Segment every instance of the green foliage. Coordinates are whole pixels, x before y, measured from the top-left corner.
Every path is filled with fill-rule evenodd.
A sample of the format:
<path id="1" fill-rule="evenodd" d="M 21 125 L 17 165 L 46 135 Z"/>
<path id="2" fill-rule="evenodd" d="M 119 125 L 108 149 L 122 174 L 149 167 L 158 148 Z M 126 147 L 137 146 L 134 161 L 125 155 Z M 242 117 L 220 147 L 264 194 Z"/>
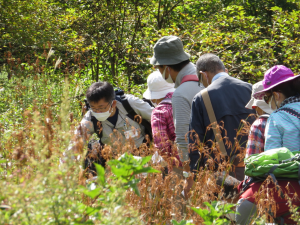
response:
<path id="1" fill-rule="evenodd" d="M 50 0 L 46 1 L 36 1 L 2 0 L 2 13 L 0 19 L 2 35 L 2 53 L 9 51 L 15 55 L 14 63 L 28 53 L 39 55 L 45 51 L 45 46 L 52 47 L 61 53 L 64 62 L 61 67 L 72 67 L 81 68 L 81 72 L 77 76 L 85 76 L 92 80 L 106 80 L 125 89 L 132 89 L 132 85 L 145 83 L 146 77 L 151 71 L 148 59 L 152 55 L 154 43 L 163 35 L 176 35 L 182 37 L 186 50 L 192 54 L 192 61 L 196 61 L 199 54 L 211 52 L 219 55 L 232 75 L 247 81 L 254 82 L 261 79 L 263 74 L 267 69 L 275 64 L 284 64 L 290 67 L 297 73 L 299 69 L 299 2 L 294 0 L 286 1 L 273 1 L 269 0 L 257 1 L 208 0 L 194 1 L 184 0 L 170 1 L 162 0 L 149 2 L 145 1 L 125 1 L 121 0 L 107 1 L 92 0 L 88 2 Z M 81 63 L 74 62 L 80 57 Z M 71 56 L 76 56 L 74 61 Z M 0 64 L 7 63 L 3 60 Z"/>
<path id="2" fill-rule="evenodd" d="M 129 188 L 129 187 L 133 189 L 137 195 L 140 195 L 137 185 L 139 181 L 139 179 L 134 176 L 143 173 L 160 173 L 160 171 L 156 170 L 151 167 L 143 167 L 151 160 L 151 156 L 149 156 L 142 158 L 137 159 L 132 156 L 132 155 L 125 153 L 125 154 L 121 156 L 119 160 L 112 160 L 108 162 L 108 164 L 111 168 L 111 169 L 115 176 L 115 179 L 119 180 L 120 182 L 124 183 L 124 187 Z"/>
<path id="3" fill-rule="evenodd" d="M 115 174 L 107 173 L 101 165 L 96 165 L 98 175 L 97 184 L 91 181 L 86 185 L 82 186 L 84 179 L 79 166 L 70 161 L 62 165 L 58 166 L 58 158 L 62 156 L 62 151 L 67 148 L 70 138 L 70 130 L 72 130 L 73 124 L 62 118 L 66 118 L 70 102 L 67 97 L 68 85 L 64 90 L 61 108 L 60 121 L 41 124 L 42 119 L 37 112 L 32 113 L 36 116 L 26 118 L 20 131 L 15 128 L 13 137 L 18 137 L 13 139 L 7 134 L 1 140 L 0 144 L 1 150 L 1 157 L 5 157 L 0 162 L 1 184 L 5 186 L 0 195 L 1 202 L 0 207 L 4 204 L 9 206 L 7 210 L 0 210 L 0 224 L 15 223 L 28 224 L 118 224 L 122 223 L 129 224 L 140 224 L 136 211 L 126 205 L 125 199 L 126 191 L 132 189 L 138 193 L 137 185 L 139 180 L 135 177 L 142 173 L 154 173 L 158 171 L 144 165 L 151 159 L 149 157 L 138 159 L 126 154 L 118 160 L 111 160 L 111 169 Z M 3 150 L 8 152 L 4 154 Z"/>
<path id="4" fill-rule="evenodd" d="M 299 10 L 287 12 L 278 7 L 271 7 L 267 10 L 272 13 L 272 20 L 270 24 L 263 21 L 264 17 L 252 15 L 239 1 L 235 4 L 230 4 L 226 7 L 221 7 L 215 12 L 210 12 L 212 5 L 204 5 L 198 8 L 191 4 L 182 16 L 186 22 L 181 33 L 184 35 L 185 45 L 190 51 L 192 57 L 192 61 L 196 61 L 199 55 L 209 52 L 217 54 L 224 62 L 231 75 L 252 83 L 262 79 L 264 72 L 275 64 L 284 64 L 292 68 L 297 73 L 299 69 L 296 57 L 298 57 L 297 47 L 299 44 L 299 38 L 297 26 L 298 22 L 292 24 L 291 20 L 298 21 L 299 17 Z M 284 53 L 289 52 L 289 54 Z"/>
<path id="5" fill-rule="evenodd" d="M 60 5 L 51 0 L 46 1 L 40 0 L 29 0 L 25 1 L 19 0 L 0 0 L 0 27 L 1 31 L 0 52 L 3 53 L 3 50 L 9 50 L 13 46 L 15 47 L 15 51 L 18 55 L 18 58 L 22 58 L 30 52 L 38 51 L 42 52 L 46 45 L 54 44 L 55 48 L 62 49 L 66 48 L 66 42 L 74 37 L 74 31 L 69 28 L 73 21 L 75 15 L 70 11 L 63 11 Z M 3 63 L 2 59 L 0 63 Z"/>
<path id="6" fill-rule="evenodd" d="M 188 220 L 187 222 L 187 220 L 183 220 L 179 222 L 178 222 L 175 220 L 170 221 L 174 224 L 172 225 L 193 225 L 192 222 L 192 220 Z"/>
<path id="7" fill-rule="evenodd" d="M 7 161 L 1 164 L 1 182 L 6 188 L 1 191 L 0 197 L 2 200 L 1 204 L 5 204 L 9 205 L 9 209 L 0 211 L 0 224 L 24 224 L 69 223 L 70 220 L 75 220 L 76 216 L 79 212 L 77 204 L 81 199 L 77 192 L 79 167 L 69 167 L 59 168 L 57 164 L 61 149 L 65 149 L 70 139 L 70 134 L 65 132 L 64 127 L 71 125 L 68 121 L 63 127 L 56 123 L 53 127 L 53 121 L 49 114 L 48 121 L 43 120 L 43 114 L 36 109 L 27 109 L 27 113 L 20 124 L 9 126 L 11 130 L 9 131 L 2 127 L 4 135 L 0 139 L 1 156 Z M 58 116 L 63 119 L 69 113 L 63 110 L 69 108 L 64 106 Z M 65 104 L 69 106 L 70 102 L 63 100 Z M 3 124 L 3 118 L 1 114 L 0 123 Z M 14 118 L 9 118 L 14 123 Z M 11 100 L 14 101 L 14 95 Z"/>
<path id="8" fill-rule="evenodd" d="M 227 215 L 225 214 L 233 213 L 235 214 L 236 212 L 231 208 L 235 206 L 234 204 L 230 204 L 228 203 L 224 204 L 220 202 L 215 201 L 211 203 L 211 204 L 207 202 L 204 203 L 209 209 L 210 210 L 198 208 L 192 208 L 192 209 L 205 220 L 204 224 L 208 225 L 213 224 L 223 224 L 230 221 L 227 220 L 229 219 L 221 218 L 220 217 Z"/>
<path id="9" fill-rule="evenodd" d="M 145 165 L 151 158 L 151 156 L 137 159 L 130 154 L 125 153 L 120 159 L 116 160 L 112 160 L 108 162 L 112 172 L 115 175 L 107 179 L 112 179 L 115 181 L 110 183 L 106 182 L 105 169 L 100 165 L 96 164 L 98 185 L 91 182 L 87 187 L 83 187 L 78 190 L 82 192 L 91 199 L 95 199 L 93 206 L 85 205 L 80 203 L 81 208 L 85 215 L 94 216 L 95 220 L 103 221 L 103 213 L 99 213 L 100 210 L 104 210 L 110 208 L 112 204 L 116 210 L 125 205 L 123 198 L 115 199 L 120 194 L 118 193 L 122 193 L 129 188 L 133 189 L 136 194 L 140 195 L 137 185 L 139 183 L 139 179 L 136 179 L 135 176 L 142 173 L 156 173 L 161 172 L 156 170 L 151 167 L 145 167 Z M 125 218 L 126 224 L 132 222 L 130 216 Z M 90 221 L 86 221 L 87 223 L 92 222 Z"/>
<path id="10" fill-rule="evenodd" d="M 235 205 L 236 204 L 222 203 L 224 202 L 213 201 L 211 204 L 207 202 L 204 202 L 205 208 L 199 208 L 191 207 L 191 209 L 199 215 L 203 220 L 203 224 L 209 225 L 216 224 L 222 225 L 223 224 L 230 224 L 230 221 L 226 218 L 222 218 L 226 215 L 231 214 L 235 214 L 236 212 L 232 209 Z M 191 221 L 182 220 L 179 224 L 176 220 L 172 220 L 173 225 L 179 225 L 192 224 Z"/>

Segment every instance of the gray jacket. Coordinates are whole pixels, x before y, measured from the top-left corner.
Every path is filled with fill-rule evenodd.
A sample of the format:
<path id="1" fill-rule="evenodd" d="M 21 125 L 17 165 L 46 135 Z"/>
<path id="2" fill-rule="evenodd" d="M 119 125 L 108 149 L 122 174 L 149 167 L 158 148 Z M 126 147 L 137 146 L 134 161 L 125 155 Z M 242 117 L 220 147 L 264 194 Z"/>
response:
<path id="1" fill-rule="evenodd" d="M 143 143 L 145 135 L 144 127 L 135 121 L 131 120 L 127 115 L 127 112 L 121 103 L 117 100 L 118 116 L 116 125 L 111 124 L 108 120 L 101 122 L 102 126 L 102 134 L 101 143 L 109 145 L 114 146 L 115 143 L 119 144 L 120 142 L 123 144 L 125 143 L 126 139 L 124 132 L 131 130 L 137 131 L 138 135 L 135 137 L 133 137 L 136 147 L 138 147 Z M 142 119 L 145 119 L 150 122 L 152 112 L 153 108 L 149 104 L 138 98 L 132 95 L 126 95 L 129 103 L 136 113 L 142 117 Z M 77 138 L 82 138 L 84 146 L 86 142 L 95 132 L 93 124 L 91 121 L 91 111 L 89 110 L 84 116 L 80 124 L 81 128 L 76 130 L 75 133 Z M 75 143 L 72 143 L 68 150 L 72 149 Z M 115 130 L 118 132 L 113 132 Z"/>
<path id="2" fill-rule="evenodd" d="M 189 125 L 191 109 L 192 105 L 192 101 L 195 95 L 205 87 L 203 85 L 199 86 L 197 82 L 193 81 L 189 81 L 182 84 L 181 83 L 184 76 L 189 75 L 196 74 L 196 66 L 192 63 L 187 64 L 178 74 L 175 83 L 175 87 L 176 89 L 172 97 L 172 101 L 174 124 L 175 128 L 176 138 L 175 142 L 176 142 L 181 160 L 184 161 L 189 160 L 188 147 L 188 139 L 185 138 L 189 131 Z"/>

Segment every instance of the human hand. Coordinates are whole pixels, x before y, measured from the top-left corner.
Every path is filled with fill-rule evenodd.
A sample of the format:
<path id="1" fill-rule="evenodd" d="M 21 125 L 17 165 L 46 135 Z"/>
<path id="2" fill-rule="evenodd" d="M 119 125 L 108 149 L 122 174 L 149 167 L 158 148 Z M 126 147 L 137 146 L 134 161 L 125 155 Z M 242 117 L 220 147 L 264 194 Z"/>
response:
<path id="1" fill-rule="evenodd" d="M 183 165 L 183 171 L 190 172 L 189 160 L 186 161 L 182 163 Z"/>

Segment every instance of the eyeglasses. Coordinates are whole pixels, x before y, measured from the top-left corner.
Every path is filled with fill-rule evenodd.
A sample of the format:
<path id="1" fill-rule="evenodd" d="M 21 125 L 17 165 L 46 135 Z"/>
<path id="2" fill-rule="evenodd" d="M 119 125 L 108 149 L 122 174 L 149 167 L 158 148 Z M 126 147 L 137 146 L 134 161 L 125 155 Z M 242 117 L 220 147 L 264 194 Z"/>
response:
<path id="1" fill-rule="evenodd" d="M 91 107 L 90 107 L 92 111 L 96 113 L 98 112 L 102 112 L 112 103 L 108 103 L 105 107 L 99 108 L 95 109 L 97 108 Z"/>
<path id="2" fill-rule="evenodd" d="M 271 94 L 270 96 L 264 95 L 264 100 L 268 105 L 268 102 L 272 96 Z"/>

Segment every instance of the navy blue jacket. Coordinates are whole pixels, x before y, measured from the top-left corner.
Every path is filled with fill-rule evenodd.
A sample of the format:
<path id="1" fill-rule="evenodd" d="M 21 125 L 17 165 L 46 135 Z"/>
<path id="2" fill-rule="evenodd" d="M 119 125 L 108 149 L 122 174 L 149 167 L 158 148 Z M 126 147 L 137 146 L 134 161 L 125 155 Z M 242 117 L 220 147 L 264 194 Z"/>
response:
<path id="1" fill-rule="evenodd" d="M 224 124 L 224 130 L 222 130 L 222 137 L 227 137 L 229 141 L 233 145 L 229 146 L 224 142 L 228 156 L 232 156 L 240 152 L 234 147 L 235 140 L 238 140 L 241 147 L 245 147 L 248 136 L 247 134 L 241 135 L 236 139 L 237 131 L 241 126 L 241 120 L 247 120 L 251 125 L 255 119 L 255 110 L 246 109 L 245 106 L 251 98 L 252 85 L 235 78 L 227 76 L 220 77 L 207 87 L 207 89 L 218 124 Z M 211 124 L 200 92 L 193 98 L 189 132 L 195 131 L 199 137 L 200 143 L 204 143 L 209 149 L 212 143 L 208 140 L 215 140 L 213 129 L 207 130 L 207 127 Z M 190 162 L 191 170 L 195 170 L 200 166 L 204 166 L 208 158 L 203 155 L 200 157 L 199 151 L 192 151 L 197 145 L 195 140 L 195 136 L 191 132 L 189 136 L 190 152 Z M 210 154 L 214 159 L 215 157 L 210 150 Z M 250 114 L 254 115 L 249 117 Z"/>

